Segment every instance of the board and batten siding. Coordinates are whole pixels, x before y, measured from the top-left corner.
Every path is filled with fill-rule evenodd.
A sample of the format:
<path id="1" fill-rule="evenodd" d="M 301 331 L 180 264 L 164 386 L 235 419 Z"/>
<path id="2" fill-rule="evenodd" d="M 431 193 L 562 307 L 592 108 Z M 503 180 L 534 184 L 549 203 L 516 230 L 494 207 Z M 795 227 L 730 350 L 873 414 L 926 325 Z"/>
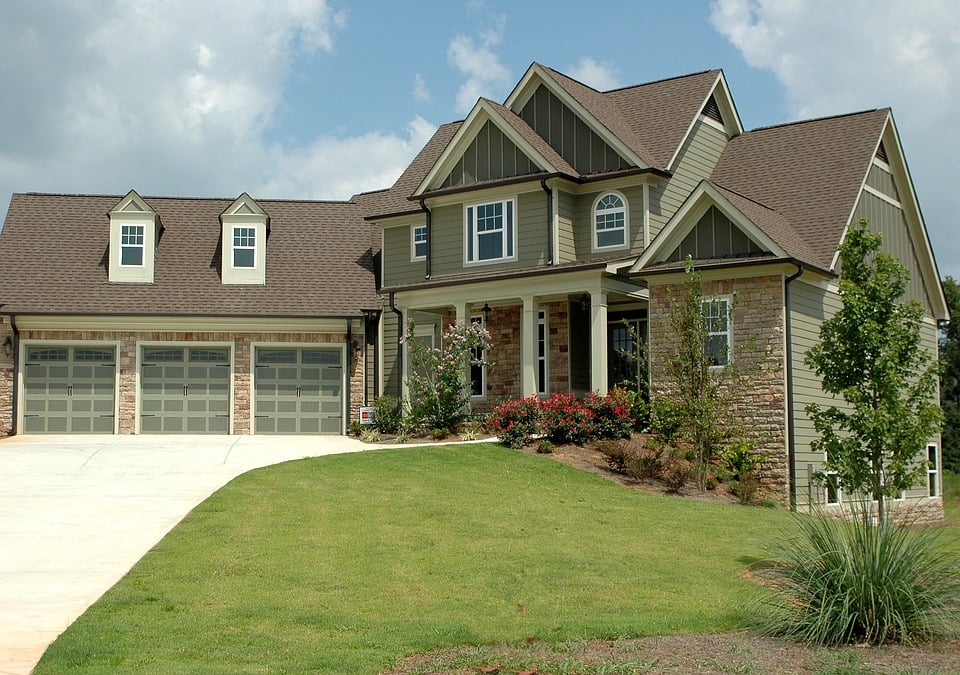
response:
<path id="1" fill-rule="evenodd" d="M 586 260 L 620 254 L 624 256 L 643 253 L 643 219 L 644 215 L 643 186 L 637 185 L 628 187 L 582 194 L 576 197 L 573 226 L 575 241 L 575 259 Z M 593 207 L 598 196 L 614 192 L 621 194 L 627 201 L 630 249 L 605 249 L 595 252 L 592 247 L 593 235 Z"/>
<path id="2" fill-rule="evenodd" d="M 534 192 L 516 194 L 517 259 L 508 261 L 465 265 L 464 239 L 465 235 L 464 204 L 457 204 L 435 207 L 432 212 L 433 256 L 431 269 L 433 278 L 463 274 L 475 269 L 479 273 L 531 267 L 545 264 L 547 257 L 547 224 L 546 194 L 540 189 Z M 468 203 L 484 203 L 483 199 Z M 493 197 L 488 201 L 497 201 Z"/>
<path id="3" fill-rule="evenodd" d="M 869 221 L 869 228 L 883 235 L 883 250 L 899 259 L 909 272 L 910 278 L 905 295 L 906 298 L 920 301 L 923 305 L 926 314 L 931 316 L 933 311 L 930 296 L 924 284 L 918 257 L 906 221 L 903 210 L 899 207 L 867 191 L 862 191 L 855 212 L 854 223 L 865 217 Z"/>
<path id="4" fill-rule="evenodd" d="M 702 116 L 695 124 L 680 151 L 673 175 L 668 179 L 650 190 L 650 219 L 651 237 L 653 240 L 700 182 L 711 174 L 728 142 L 725 132 L 703 121 Z"/>
<path id="5" fill-rule="evenodd" d="M 383 231 L 383 286 L 390 286 L 401 285 L 423 281 L 426 271 L 425 260 L 411 261 L 411 246 L 412 228 L 416 225 L 423 225 L 423 221 L 407 225 L 387 227 Z"/>

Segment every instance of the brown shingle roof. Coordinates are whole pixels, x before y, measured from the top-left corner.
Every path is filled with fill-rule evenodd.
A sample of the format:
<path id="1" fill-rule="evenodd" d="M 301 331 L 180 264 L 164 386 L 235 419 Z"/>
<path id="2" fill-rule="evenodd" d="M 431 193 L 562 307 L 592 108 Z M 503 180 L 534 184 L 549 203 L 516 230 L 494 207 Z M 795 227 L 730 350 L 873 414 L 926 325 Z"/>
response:
<path id="1" fill-rule="evenodd" d="M 649 166 L 666 169 L 720 74 L 721 70 L 712 70 L 604 92 L 597 91 L 557 71 L 544 67 L 558 84 L 597 118 L 599 122 L 641 157 Z"/>
<path id="2" fill-rule="evenodd" d="M 158 214 L 164 228 L 156 252 L 154 284 L 111 283 L 108 278 L 109 211 L 121 196 L 14 194 L 0 238 L 0 300 L 2 312 L 35 313 L 325 317 L 361 316 L 362 310 L 381 306 L 376 289 L 374 258 L 379 248 L 379 230 L 364 221 L 359 206 L 346 202 L 257 200 L 271 218 L 266 253 L 266 285 L 225 286 L 220 282 L 220 215 L 233 199 L 143 198 Z"/>
<path id="3" fill-rule="evenodd" d="M 408 197 L 413 194 L 462 124 L 462 121 L 444 124 L 440 127 L 390 189 L 357 194 L 351 200 L 360 205 L 364 216 L 369 219 L 380 217 L 416 212 L 421 210 L 418 204 L 409 200 Z"/>
<path id="4" fill-rule="evenodd" d="M 808 248 L 810 258 L 805 260 L 824 269 L 829 269 L 857 199 L 865 175 L 889 114 L 887 108 L 754 130 L 740 135 L 729 142 L 710 178 L 711 182 L 774 210 L 785 219 Z"/>

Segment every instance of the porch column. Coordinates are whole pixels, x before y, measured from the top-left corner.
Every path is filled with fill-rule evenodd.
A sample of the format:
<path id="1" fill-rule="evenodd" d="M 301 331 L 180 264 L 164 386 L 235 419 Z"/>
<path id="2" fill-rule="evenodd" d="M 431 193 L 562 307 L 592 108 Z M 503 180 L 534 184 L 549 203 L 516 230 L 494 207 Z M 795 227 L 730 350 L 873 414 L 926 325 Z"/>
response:
<path id="1" fill-rule="evenodd" d="M 608 390 L 607 332 L 607 294 L 601 291 L 591 291 L 591 339 L 590 343 L 591 355 L 591 391 L 604 395 Z"/>
<path id="2" fill-rule="evenodd" d="M 397 357 L 400 361 L 401 366 L 400 371 L 400 390 L 399 395 L 402 400 L 409 400 L 408 382 L 409 362 L 409 351 L 407 341 L 405 338 L 407 323 L 409 317 L 407 309 L 398 305 L 396 309 L 402 313 L 398 318 L 398 334 L 401 338 L 397 346 L 398 350 Z"/>
<path id="3" fill-rule="evenodd" d="M 537 304 L 533 296 L 523 296 L 522 301 L 522 312 L 520 336 L 521 340 L 520 359 L 520 374 L 521 396 L 526 397 L 538 394 L 537 379 Z"/>
<path id="4" fill-rule="evenodd" d="M 467 302 L 459 301 L 455 303 L 456 323 L 459 326 L 465 326 L 470 319 L 470 315 Z M 442 329 L 445 330 L 447 326 L 443 326 Z"/>

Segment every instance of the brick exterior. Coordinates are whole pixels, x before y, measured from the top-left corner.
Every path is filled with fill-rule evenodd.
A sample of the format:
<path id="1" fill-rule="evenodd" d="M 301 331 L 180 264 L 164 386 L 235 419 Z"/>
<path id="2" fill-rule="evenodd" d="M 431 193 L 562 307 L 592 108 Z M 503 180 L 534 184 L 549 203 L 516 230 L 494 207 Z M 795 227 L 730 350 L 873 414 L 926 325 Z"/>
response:
<path id="1" fill-rule="evenodd" d="M 136 429 L 137 363 L 137 349 L 140 342 L 179 343 L 191 342 L 199 344 L 230 343 L 233 348 L 233 382 L 232 401 L 234 434 L 250 434 L 252 411 L 251 345 L 255 343 L 292 343 L 309 345 L 342 344 L 347 340 L 344 333 L 267 333 L 184 332 L 73 331 L 21 331 L 21 340 L 82 341 L 113 343 L 119 344 L 118 373 L 118 433 L 131 435 Z M 346 351 L 350 365 L 349 376 L 350 397 L 348 413 L 351 420 L 356 418 L 358 409 L 364 402 L 365 365 L 363 361 L 363 334 L 359 333 L 352 336 L 352 348 Z M 13 362 L 0 352 L 0 431 L 8 433 L 12 416 Z M 0 333 L 0 343 L 10 327 L 4 324 Z"/>
<path id="2" fill-rule="evenodd" d="M 703 296 L 733 296 L 734 308 L 731 324 L 734 358 L 747 382 L 734 404 L 737 416 L 753 434 L 758 443 L 758 449 L 772 456 L 761 467 L 762 486 L 767 496 L 783 503 L 789 502 L 789 470 L 786 446 L 786 412 L 784 334 L 784 314 L 782 294 L 782 278 L 778 275 L 704 282 Z M 676 340 L 669 320 L 670 302 L 667 285 L 651 285 L 649 309 L 651 387 L 653 397 L 670 387 L 665 371 L 665 363 Z M 676 297 L 680 294 L 680 286 L 675 286 L 672 291 Z"/>

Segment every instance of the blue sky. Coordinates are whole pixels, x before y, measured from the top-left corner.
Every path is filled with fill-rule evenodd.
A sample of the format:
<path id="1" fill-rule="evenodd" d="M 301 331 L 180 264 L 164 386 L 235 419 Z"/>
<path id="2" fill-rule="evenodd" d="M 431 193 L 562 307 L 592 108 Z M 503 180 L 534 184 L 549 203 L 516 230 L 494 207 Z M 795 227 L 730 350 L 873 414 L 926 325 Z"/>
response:
<path id="1" fill-rule="evenodd" d="M 234 197 L 245 190 L 256 198 L 346 198 L 355 192 L 389 186 L 439 124 L 464 117 L 479 95 L 502 101 L 532 61 L 539 61 L 603 90 L 718 67 L 723 68 L 745 128 L 885 106 L 893 108 L 942 273 L 960 277 L 960 241 L 954 219 L 960 208 L 956 160 L 960 136 L 953 119 L 960 106 L 960 41 L 960 4 L 949 0 L 844 0 L 609 1 L 605 2 L 470 0 L 407 3 L 339 0 L 237 0 L 233 2 L 196 0 L 24 0 L 5 6 L 0 35 L 0 216 L 14 191 L 125 194 L 131 187 L 146 195 Z"/>

